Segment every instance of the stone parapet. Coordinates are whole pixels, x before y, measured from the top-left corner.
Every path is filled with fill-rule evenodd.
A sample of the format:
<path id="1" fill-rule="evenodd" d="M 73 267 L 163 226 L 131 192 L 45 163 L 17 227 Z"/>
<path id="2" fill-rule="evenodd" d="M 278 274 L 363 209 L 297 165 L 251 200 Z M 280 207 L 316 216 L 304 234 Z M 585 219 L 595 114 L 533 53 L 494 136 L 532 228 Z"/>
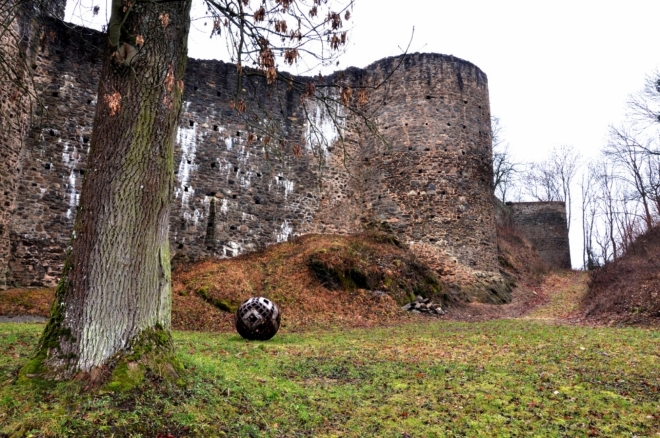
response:
<path id="1" fill-rule="evenodd" d="M 552 268 L 571 269 L 571 262 L 565 202 L 521 202 L 517 203 L 507 202 L 506 206 L 510 209 L 510 219 L 513 226 L 521 232 L 534 246 L 542 260 Z"/>

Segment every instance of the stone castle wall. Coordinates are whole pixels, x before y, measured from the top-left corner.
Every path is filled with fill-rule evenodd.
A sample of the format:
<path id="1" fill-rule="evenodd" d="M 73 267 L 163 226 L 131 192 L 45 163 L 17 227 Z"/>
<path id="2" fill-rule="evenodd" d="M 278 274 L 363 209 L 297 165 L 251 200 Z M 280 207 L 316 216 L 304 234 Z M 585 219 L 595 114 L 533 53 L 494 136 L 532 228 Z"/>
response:
<path id="1" fill-rule="evenodd" d="M 542 260 L 546 262 L 551 268 L 571 269 L 571 262 L 565 202 L 527 202 L 513 203 L 509 202 L 505 204 L 510 208 L 512 224 L 533 244 Z"/>
<path id="2" fill-rule="evenodd" d="M 18 186 L 22 171 L 22 161 L 21 156 L 24 150 L 25 140 L 31 123 L 30 119 L 37 104 L 35 92 L 31 78 L 37 63 L 35 58 L 40 36 L 37 20 L 43 16 L 63 17 L 65 4 L 63 0 L 49 2 L 41 1 L 15 1 L 9 0 L 0 4 L 0 20 L 3 30 L 0 39 L 0 216 L 0 289 L 5 287 L 12 281 L 9 266 L 11 258 L 11 223 L 16 207 L 15 203 Z"/>
<path id="3" fill-rule="evenodd" d="M 285 84 L 268 86 L 259 78 L 250 78 L 241 85 L 255 97 L 247 105 L 263 117 L 246 118 L 228 105 L 236 91 L 236 66 L 218 61 L 189 60 L 185 81 L 184 105 L 177 134 L 175 158 L 175 195 L 171 219 L 171 244 L 177 258 L 192 259 L 234 256 L 305 233 L 353 233 L 373 226 L 391 231 L 445 275 L 458 278 L 497 272 L 497 253 L 492 201 L 492 175 L 489 102 L 486 76 L 475 65 L 447 55 L 415 54 L 404 57 L 383 59 L 364 69 L 351 68 L 325 79 L 327 84 L 341 83 L 359 90 L 361 86 L 373 86 L 394 72 L 386 83 L 371 92 L 365 109 L 379 125 L 385 142 L 380 142 L 358 117 L 308 102 L 302 103 L 299 94 Z M 10 282 L 25 285 L 53 284 L 57 280 L 72 226 L 89 148 L 103 42 L 102 34 L 52 20 L 45 22 L 41 47 L 36 57 L 35 81 L 43 105 L 35 114 L 21 160 L 23 171 L 17 191 L 16 208 L 10 222 L 11 238 Z M 276 146 L 265 144 L 271 127 L 288 139 Z M 319 132 L 336 141 L 325 144 L 318 141 Z M 341 129 L 335 129 L 333 115 Z"/>

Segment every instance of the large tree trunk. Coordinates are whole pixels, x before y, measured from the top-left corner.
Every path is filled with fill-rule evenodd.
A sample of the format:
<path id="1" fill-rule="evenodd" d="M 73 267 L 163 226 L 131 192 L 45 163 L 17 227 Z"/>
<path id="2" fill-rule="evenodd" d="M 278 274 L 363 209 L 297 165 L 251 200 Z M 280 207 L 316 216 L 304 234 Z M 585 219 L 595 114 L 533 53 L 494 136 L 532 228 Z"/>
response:
<path id="1" fill-rule="evenodd" d="M 70 248 L 49 321 L 42 337 L 36 359 L 24 369 L 24 374 L 48 373 L 58 377 L 70 377 L 81 371 L 88 372 L 111 361 L 110 366 L 123 354 L 130 353 L 135 361 L 136 344 L 169 339 L 171 308 L 170 265 L 168 230 L 170 206 L 173 190 L 173 144 L 182 102 L 183 78 L 187 54 L 187 37 L 189 28 L 190 0 L 157 2 L 113 0 L 113 5 L 88 162 Z"/>

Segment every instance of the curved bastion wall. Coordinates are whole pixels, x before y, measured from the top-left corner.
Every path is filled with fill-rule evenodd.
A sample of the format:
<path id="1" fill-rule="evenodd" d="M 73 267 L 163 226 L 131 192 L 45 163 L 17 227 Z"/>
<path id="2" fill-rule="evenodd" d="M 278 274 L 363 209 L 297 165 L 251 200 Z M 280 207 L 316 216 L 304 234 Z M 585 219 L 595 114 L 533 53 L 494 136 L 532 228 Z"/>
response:
<path id="1" fill-rule="evenodd" d="M 264 117 L 249 120 L 263 130 L 275 125 L 288 141 L 275 148 L 265 147 L 265 135 L 250 138 L 255 126 L 229 105 L 237 86 L 236 66 L 218 61 L 189 60 L 185 81 L 184 104 L 177 133 L 175 157 L 175 189 L 170 226 L 172 253 L 182 260 L 235 256 L 306 233 L 353 233 L 369 228 L 386 229 L 411 245 L 412 250 L 449 279 L 469 283 L 481 277 L 497 281 L 497 248 L 493 214 L 490 116 L 486 75 L 474 65 L 454 57 L 434 54 L 415 54 L 381 60 L 363 69 L 351 68 L 326 78 L 326 83 L 340 82 L 356 90 L 389 79 L 369 94 L 365 109 L 378 124 L 384 143 L 360 119 L 340 110 L 339 132 L 325 107 L 302 101 L 299 94 L 285 84 L 267 86 L 261 79 L 249 76 L 242 85 L 254 99 L 247 104 Z M 71 231 L 84 174 L 91 133 L 101 61 L 102 34 L 48 19 L 43 25 L 41 45 L 36 56 L 35 83 L 41 99 L 21 156 L 22 168 L 10 230 L 11 244 L 10 283 L 24 285 L 51 285 L 57 281 Z M 335 141 L 319 143 L 318 132 Z"/>
<path id="2" fill-rule="evenodd" d="M 388 224 L 389 228 L 411 245 L 412 249 L 444 274 L 456 275 L 458 265 L 469 270 L 497 271 L 497 251 L 492 198 L 492 158 L 489 98 L 486 74 L 472 64 L 454 57 L 434 54 L 414 55 L 405 58 L 375 100 L 384 104 L 376 117 L 388 145 L 367 134 L 363 146 L 362 164 L 369 171 L 370 180 L 365 190 L 365 211 L 377 221 Z M 367 68 L 368 74 L 384 79 L 394 68 L 399 59 L 391 58 L 376 63 Z"/>

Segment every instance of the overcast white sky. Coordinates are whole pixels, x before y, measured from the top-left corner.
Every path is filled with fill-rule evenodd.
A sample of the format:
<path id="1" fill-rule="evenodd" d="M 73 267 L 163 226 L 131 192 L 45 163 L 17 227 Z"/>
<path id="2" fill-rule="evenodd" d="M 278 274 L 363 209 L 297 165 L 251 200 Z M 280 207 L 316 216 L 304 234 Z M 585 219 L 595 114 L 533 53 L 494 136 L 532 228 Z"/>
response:
<path id="1" fill-rule="evenodd" d="M 434 52 L 454 55 L 474 63 L 488 75 L 492 113 L 501 119 L 505 137 L 517 162 L 542 159 L 552 147 L 564 144 L 572 145 L 585 156 L 594 156 L 605 142 L 608 126 L 624 119 L 626 97 L 642 87 L 645 76 L 660 66 L 660 0 L 408 0 L 404 2 L 389 0 L 356 0 L 348 49 L 338 68 L 352 66 L 363 67 L 381 58 L 398 54 L 407 46 L 414 28 L 410 52 Z M 203 19 L 193 23 L 189 46 L 190 57 L 209 58 L 221 53 L 222 40 L 208 38 L 209 26 L 203 26 Z M 571 234 L 574 264 L 581 259 L 579 227 L 574 226 Z M 82 14 L 88 22 L 92 15 L 83 8 L 73 9 L 71 0 L 67 16 L 69 21 L 79 22 Z M 98 27 L 106 17 L 102 11 L 97 18 Z"/>

